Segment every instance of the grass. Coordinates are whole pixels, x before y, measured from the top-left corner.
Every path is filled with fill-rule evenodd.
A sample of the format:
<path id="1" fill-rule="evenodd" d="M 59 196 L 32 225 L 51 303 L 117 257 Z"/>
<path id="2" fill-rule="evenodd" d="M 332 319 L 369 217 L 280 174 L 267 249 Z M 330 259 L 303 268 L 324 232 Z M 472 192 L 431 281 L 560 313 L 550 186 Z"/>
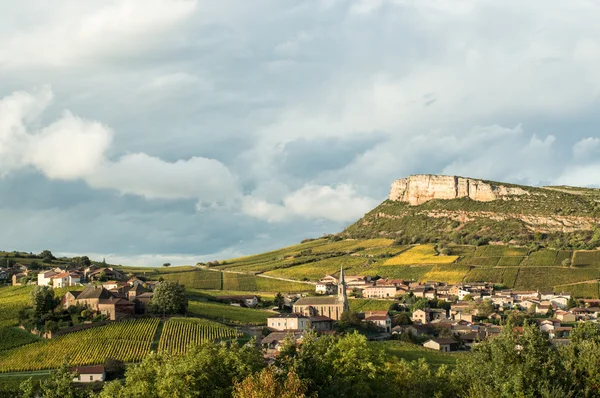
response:
<path id="1" fill-rule="evenodd" d="M 450 283 L 457 283 L 462 282 L 463 278 L 466 276 L 470 269 L 470 266 L 464 266 L 456 264 L 452 265 L 437 265 L 433 267 L 430 271 L 423 275 L 420 279 L 422 281 L 444 281 Z"/>
<path id="2" fill-rule="evenodd" d="M 324 277 L 327 274 L 338 274 L 342 264 L 346 269 L 359 266 L 369 261 L 366 258 L 358 257 L 342 256 L 344 257 L 335 257 L 287 268 L 282 268 L 268 272 L 265 274 L 300 280 L 305 278 L 310 280 L 317 281 Z"/>
<path id="3" fill-rule="evenodd" d="M 519 257 L 513 256 L 515 257 L 501 257 L 498 262 L 497 265 L 499 267 L 512 267 L 519 266 L 526 257 Z"/>
<path id="4" fill-rule="evenodd" d="M 393 239 L 377 239 L 355 240 L 350 239 L 331 243 L 317 247 L 311 250 L 314 253 L 341 252 L 345 252 L 349 253 L 371 248 L 376 248 L 387 247 L 393 244 Z"/>
<path id="5" fill-rule="evenodd" d="M 597 279 L 600 271 L 597 269 L 581 268 L 583 269 L 561 268 L 552 268 L 551 271 L 546 267 L 521 267 L 515 285 L 515 289 L 536 289 L 552 290 L 555 286 Z"/>
<path id="6" fill-rule="evenodd" d="M 189 301 L 188 310 L 189 315 L 215 320 L 224 321 L 231 323 L 242 324 L 248 324 L 261 325 L 266 324 L 267 317 L 274 314 L 273 312 L 263 310 L 233 306 L 231 305 L 211 302 L 195 301 Z"/>
<path id="7" fill-rule="evenodd" d="M 367 274 L 373 276 L 380 276 L 386 278 L 393 279 L 416 280 L 421 280 L 424 275 L 433 269 L 432 264 L 427 266 L 377 266 L 369 267 Z M 348 272 L 357 273 L 354 269 Z"/>
<path id="8" fill-rule="evenodd" d="M 5 327 L 0 329 L 0 351 L 2 351 L 35 342 L 40 340 L 40 338 L 28 332 L 23 330 L 16 327 Z"/>
<path id="9" fill-rule="evenodd" d="M 349 302 L 350 310 L 354 312 L 377 311 L 388 311 L 393 302 L 392 300 L 386 300 L 364 299 L 359 298 L 355 299 L 350 298 L 348 301 Z"/>
<path id="10" fill-rule="evenodd" d="M 522 266 L 553 266 L 558 254 L 557 250 L 546 249 L 542 249 L 538 251 L 530 254 L 529 257 L 522 262 Z"/>
<path id="11" fill-rule="evenodd" d="M 170 274 L 163 274 L 162 277 L 166 280 L 176 281 L 188 288 L 197 289 L 226 290 L 235 291 L 239 290 L 244 291 L 296 292 L 314 291 L 314 286 L 309 284 L 283 281 L 246 274 L 200 270 L 195 270 Z"/>
<path id="12" fill-rule="evenodd" d="M 9 286 L 5 287 L 0 287 L 0 328 L 18 325 L 18 317 L 19 311 L 29 305 L 29 295 L 32 288 L 31 286 Z"/>
<path id="13" fill-rule="evenodd" d="M 193 270 L 193 271 L 165 274 L 160 275 L 166 280 L 178 282 L 183 285 L 189 288 L 202 289 L 221 289 L 222 285 L 222 273 L 202 270 Z"/>
<path id="14" fill-rule="evenodd" d="M 202 319 L 186 318 L 170 318 L 164 325 L 158 345 L 158 352 L 165 352 L 173 354 L 182 354 L 186 352 L 191 348 L 204 342 L 226 339 L 230 339 L 238 337 L 240 333 L 234 329 L 223 325 L 219 323 Z"/>
<path id="15" fill-rule="evenodd" d="M 600 268 L 600 251 L 594 250 L 596 251 L 575 251 L 573 258 L 573 267 L 593 267 Z"/>
<path id="16" fill-rule="evenodd" d="M 502 284 L 506 286 L 507 288 L 511 288 L 515 287 L 516 281 L 518 276 L 520 272 L 520 268 L 507 268 L 504 270 Z"/>
<path id="17" fill-rule="evenodd" d="M 432 244 L 425 244 L 412 247 L 412 248 L 386 261 L 384 265 L 403 265 L 426 264 L 448 264 L 452 263 L 458 259 L 458 256 L 441 256 L 437 254 Z"/>
<path id="18" fill-rule="evenodd" d="M 139 362 L 150 350 L 152 341 L 159 323 L 159 319 L 141 319 L 120 322 L 72 333 L 49 340 L 45 340 L 4 351 L 0 357 L 0 372 L 15 372 L 58 368 L 67 358 L 72 365 L 84 365 L 102 363 L 109 357 L 126 362 Z"/>
<path id="19" fill-rule="evenodd" d="M 423 358 L 431 365 L 435 368 L 445 365 L 451 368 L 455 367 L 458 359 L 470 354 L 463 352 L 446 353 L 425 348 L 421 346 L 406 342 L 394 340 L 389 341 L 379 342 L 372 342 L 370 343 L 382 349 L 391 356 L 411 362 Z"/>
<path id="20" fill-rule="evenodd" d="M 570 285 L 558 285 L 554 287 L 554 292 L 568 292 L 572 295 L 579 298 L 590 298 L 594 299 L 599 298 L 599 285 L 596 281 L 592 283 L 585 283 Z"/>
<path id="21" fill-rule="evenodd" d="M 464 279 L 465 282 L 479 282 L 504 283 L 504 274 L 507 269 L 497 268 L 491 268 L 493 269 L 485 268 L 472 268 L 467 274 Z"/>

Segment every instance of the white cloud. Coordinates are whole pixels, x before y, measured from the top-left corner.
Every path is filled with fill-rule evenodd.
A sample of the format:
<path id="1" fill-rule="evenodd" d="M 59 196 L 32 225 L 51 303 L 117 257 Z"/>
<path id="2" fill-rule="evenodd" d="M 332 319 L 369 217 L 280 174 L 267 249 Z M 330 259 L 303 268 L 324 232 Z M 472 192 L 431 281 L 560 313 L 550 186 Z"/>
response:
<path id="1" fill-rule="evenodd" d="M 283 199 L 283 204 L 274 204 L 253 196 L 246 196 L 243 201 L 243 211 L 251 216 L 273 222 L 289 221 L 295 218 L 316 219 L 323 219 L 338 222 L 346 222 L 355 220 L 374 207 L 379 201 L 367 197 L 359 196 L 353 187 L 347 184 L 342 184 L 335 186 L 321 186 L 308 184 L 298 190 L 286 195 Z"/>
<path id="2" fill-rule="evenodd" d="M 593 157 L 600 155 L 600 138 L 594 137 L 588 137 L 581 140 L 574 144 L 572 151 L 574 161 L 579 162 L 589 160 Z"/>
<path id="3" fill-rule="evenodd" d="M 147 1 L 125 0 L 116 2 L 102 2 L 100 7 L 94 6 L 94 2 L 82 3 L 63 9 L 46 9 L 40 14 L 52 16 L 46 19 L 29 21 L 31 25 L 24 25 L 0 37 L 3 44 L 0 48 L 0 67 L 10 68 L 29 67 L 38 65 L 51 66 L 62 66 L 72 64 L 77 64 L 109 54 L 133 54 L 145 49 L 161 39 L 161 35 L 191 15 L 196 9 L 196 0 L 151 0 Z"/>
<path id="4" fill-rule="evenodd" d="M 230 202 L 236 198 L 238 188 L 235 178 L 226 166 L 217 160 L 198 157 L 193 157 L 187 160 L 180 160 L 171 163 L 143 153 L 127 154 L 114 162 L 106 161 L 92 174 L 85 177 L 86 182 L 94 188 L 112 189 L 124 194 L 132 194 L 142 196 L 148 199 L 177 199 L 181 198 L 196 199 L 209 203 L 225 201 Z"/>
<path id="5" fill-rule="evenodd" d="M 228 203 L 237 198 L 238 190 L 236 179 L 226 166 L 217 160 L 199 157 L 170 162 L 142 153 L 127 154 L 113 161 L 105 157 L 111 143 L 112 132 L 109 128 L 97 122 L 85 120 L 67 112 L 57 121 L 36 131 L 29 132 L 26 122 L 33 122 L 50 102 L 52 93 L 49 87 L 35 93 L 18 92 L 0 100 L 0 154 L 2 158 L 0 172 L 5 174 L 16 169 L 32 166 L 36 168 L 50 179 L 65 180 L 81 179 L 94 188 L 109 189 L 125 194 L 132 194 L 151 199 L 198 199 L 200 203 Z"/>
<path id="6" fill-rule="evenodd" d="M 172 74 L 161 75 L 154 78 L 146 84 L 143 88 L 150 89 L 162 89 L 171 88 L 169 89 L 201 85 L 209 87 L 209 83 L 199 78 L 198 76 L 183 72 L 170 73 Z"/>

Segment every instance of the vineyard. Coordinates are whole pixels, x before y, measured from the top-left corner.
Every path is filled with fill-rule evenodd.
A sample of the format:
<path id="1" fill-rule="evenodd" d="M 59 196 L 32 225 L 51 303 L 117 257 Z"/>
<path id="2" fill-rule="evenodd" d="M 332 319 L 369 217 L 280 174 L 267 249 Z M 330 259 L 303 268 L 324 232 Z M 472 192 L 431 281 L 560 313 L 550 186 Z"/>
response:
<path id="1" fill-rule="evenodd" d="M 214 322 L 199 319 L 181 318 L 170 318 L 164 325 L 157 350 L 161 353 L 167 352 L 173 354 L 183 354 L 191 347 L 207 341 L 213 341 L 223 339 L 230 339 L 238 337 L 240 333 L 233 329 Z"/>
<path id="2" fill-rule="evenodd" d="M 439 256 L 430 243 L 413 247 L 386 261 L 385 266 L 401 265 L 424 264 L 448 264 L 452 263 L 458 259 L 458 256 Z"/>
<path id="3" fill-rule="evenodd" d="M 4 351 L 0 357 L 0 372 L 11 372 L 28 371 L 57 368 L 66 360 L 75 365 L 84 365 L 102 363 L 108 358 L 112 358 L 126 362 L 138 362 L 149 352 L 159 324 L 159 319 L 140 319 L 120 322 L 69 334 L 52 339 L 29 344 L 18 348 Z"/>
<path id="4" fill-rule="evenodd" d="M 256 309 L 232 306 L 227 304 L 223 304 L 203 301 L 190 301 L 188 307 L 188 313 L 192 315 L 215 320 L 224 321 L 231 323 L 242 324 L 255 324 L 257 325 L 266 324 L 267 317 L 273 314 L 272 312 Z"/>

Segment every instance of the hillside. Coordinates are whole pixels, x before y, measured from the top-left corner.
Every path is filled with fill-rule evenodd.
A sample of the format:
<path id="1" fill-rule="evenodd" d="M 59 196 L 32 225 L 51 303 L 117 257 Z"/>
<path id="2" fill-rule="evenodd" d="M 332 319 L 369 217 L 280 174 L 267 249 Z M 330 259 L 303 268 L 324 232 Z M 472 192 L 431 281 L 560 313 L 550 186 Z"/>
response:
<path id="1" fill-rule="evenodd" d="M 600 244 L 600 190 L 574 187 L 532 187 L 459 177 L 419 175 L 397 180 L 392 185 L 389 198 L 341 233 L 320 239 L 308 239 L 299 244 L 270 252 L 210 264 L 211 269 L 226 272 L 239 272 L 304 281 L 317 281 L 326 274 L 337 274 L 341 265 L 351 274 L 356 274 L 423 281 L 434 280 L 454 283 L 483 281 L 501 284 L 509 288 L 567 290 L 580 297 L 598 297 L 598 279 L 600 275 L 600 251 L 595 250 Z"/>
<path id="2" fill-rule="evenodd" d="M 395 181 L 392 185 L 389 198 L 356 222 L 345 229 L 341 235 L 347 238 L 388 238 L 407 244 L 445 241 L 460 244 L 480 244 L 492 241 L 523 245 L 535 243 L 559 249 L 593 249 L 600 245 L 600 232 L 596 232 L 600 221 L 600 190 L 594 189 L 567 187 L 531 187 L 458 177 L 419 175 Z"/>

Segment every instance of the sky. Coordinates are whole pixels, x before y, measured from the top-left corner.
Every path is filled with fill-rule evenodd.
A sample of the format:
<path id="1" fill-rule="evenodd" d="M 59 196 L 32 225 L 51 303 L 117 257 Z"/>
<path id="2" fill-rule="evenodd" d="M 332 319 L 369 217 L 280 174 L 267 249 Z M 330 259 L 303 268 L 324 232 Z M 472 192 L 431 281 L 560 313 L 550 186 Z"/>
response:
<path id="1" fill-rule="evenodd" d="M 561 184 L 600 187 L 600 2 L 592 0 L 504 0 L 308 0 L 299 2 L 275 0 L 85 0 L 25 0 L 0 2 L 0 249 L 84 255 L 114 263 L 142 265 L 187 264 L 266 251 L 341 230 L 385 199 L 393 180 L 419 173 L 447 174 L 533 185 Z"/>

